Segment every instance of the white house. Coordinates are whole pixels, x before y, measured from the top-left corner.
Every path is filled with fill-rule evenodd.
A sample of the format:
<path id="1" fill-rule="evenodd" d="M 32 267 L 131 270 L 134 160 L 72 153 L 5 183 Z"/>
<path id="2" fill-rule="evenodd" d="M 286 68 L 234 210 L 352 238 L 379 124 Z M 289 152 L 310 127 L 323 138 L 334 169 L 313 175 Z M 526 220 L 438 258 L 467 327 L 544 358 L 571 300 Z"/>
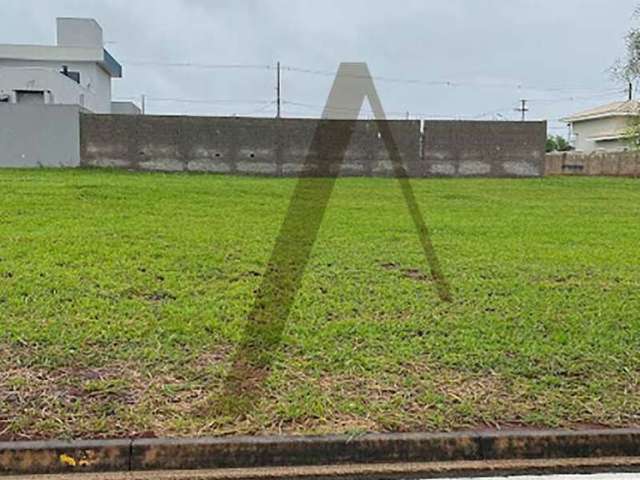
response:
<path id="1" fill-rule="evenodd" d="M 633 100 L 616 102 L 577 113 L 561 120 L 569 124 L 571 128 L 573 145 L 577 151 L 588 153 L 596 151 L 620 151 L 628 148 L 625 132 L 631 122 L 640 120 L 640 102 Z"/>
<path id="2" fill-rule="evenodd" d="M 118 113 L 125 110 L 129 113 L 136 113 L 133 103 L 125 109 L 120 103 L 113 108 L 111 98 L 111 80 L 122 76 L 122 67 L 103 46 L 103 32 L 99 24 L 93 19 L 75 18 L 57 18 L 57 45 L 20 45 L 0 44 L 0 102 L 17 103 L 36 103 L 70 105 L 78 105 L 91 112 L 98 113 L 111 113 L 114 109 Z"/>

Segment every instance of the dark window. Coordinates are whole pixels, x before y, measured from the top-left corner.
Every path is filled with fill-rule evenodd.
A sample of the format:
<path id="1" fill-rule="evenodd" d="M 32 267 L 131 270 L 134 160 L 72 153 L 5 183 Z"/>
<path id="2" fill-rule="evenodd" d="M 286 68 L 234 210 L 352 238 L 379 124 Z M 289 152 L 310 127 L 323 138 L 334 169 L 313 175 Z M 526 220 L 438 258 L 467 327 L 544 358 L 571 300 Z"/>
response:
<path id="1" fill-rule="evenodd" d="M 60 73 L 75 81 L 75 82 L 79 84 L 80 82 L 80 72 L 76 71 L 70 71 L 66 65 L 63 65 Z"/>
<path id="2" fill-rule="evenodd" d="M 44 104 L 44 91 L 34 91 L 20 90 L 16 90 L 16 102 L 26 104 Z"/>

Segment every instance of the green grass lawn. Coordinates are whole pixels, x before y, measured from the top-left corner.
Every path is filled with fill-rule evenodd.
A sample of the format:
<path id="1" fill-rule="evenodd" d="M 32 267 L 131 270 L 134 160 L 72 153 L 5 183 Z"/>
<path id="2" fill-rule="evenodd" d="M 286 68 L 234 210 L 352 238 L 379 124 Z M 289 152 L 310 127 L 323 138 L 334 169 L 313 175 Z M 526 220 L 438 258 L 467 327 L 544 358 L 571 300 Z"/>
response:
<path id="1" fill-rule="evenodd" d="M 177 174 L 147 174 L 83 170 L 0 170 L 0 439 L 142 435 L 207 435 L 237 433 L 308 433 L 463 429 L 469 427 L 640 425 L 640 182 L 629 179 L 591 178 L 554 178 L 521 180 L 439 179 L 411 181 L 453 296 L 451 303 L 439 299 L 395 179 L 339 179 L 268 377 L 262 382 L 258 402 L 245 415 L 228 415 L 209 408 L 221 391 L 296 180 Z"/>

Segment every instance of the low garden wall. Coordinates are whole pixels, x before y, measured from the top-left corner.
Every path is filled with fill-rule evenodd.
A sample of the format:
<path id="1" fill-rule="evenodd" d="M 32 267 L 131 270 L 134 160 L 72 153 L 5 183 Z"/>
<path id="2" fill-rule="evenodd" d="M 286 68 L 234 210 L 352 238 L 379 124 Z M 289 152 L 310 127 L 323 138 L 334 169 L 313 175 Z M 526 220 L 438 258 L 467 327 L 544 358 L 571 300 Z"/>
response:
<path id="1" fill-rule="evenodd" d="M 576 152 L 548 153 L 545 157 L 545 164 L 544 175 L 575 175 L 598 176 L 620 176 L 635 177 L 640 176 L 640 151 L 627 151 L 623 152 L 597 152 L 588 154 Z"/>

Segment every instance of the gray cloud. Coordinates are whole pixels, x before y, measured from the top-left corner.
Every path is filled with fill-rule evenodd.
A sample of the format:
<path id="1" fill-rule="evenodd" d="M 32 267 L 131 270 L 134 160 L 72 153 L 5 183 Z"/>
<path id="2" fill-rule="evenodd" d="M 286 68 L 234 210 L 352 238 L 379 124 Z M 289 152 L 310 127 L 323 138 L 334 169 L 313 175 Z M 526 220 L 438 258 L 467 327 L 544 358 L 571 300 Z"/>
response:
<path id="1" fill-rule="evenodd" d="M 91 16 L 102 24 L 108 49 L 124 64 L 124 78 L 114 83 L 114 97 L 138 97 L 142 92 L 152 98 L 235 100 L 239 103 L 219 104 L 148 101 L 151 112 L 210 114 L 270 114 L 274 109 L 270 105 L 245 103 L 239 101 L 271 101 L 274 96 L 274 70 L 182 68 L 131 65 L 134 61 L 273 65 L 279 60 L 285 65 L 315 70 L 335 70 L 340 61 L 367 61 L 373 75 L 411 79 L 450 81 L 459 86 L 377 82 L 385 108 L 399 117 L 405 111 L 447 116 L 468 116 L 491 112 L 515 119 L 518 98 L 532 98 L 530 117 L 556 119 L 565 114 L 611 100 L 625 98 L 622 94 L 596 95 L 617 88 L 604 71 L 623 50 L 623 36 L 630 23 L 635 0 L 490 0 L 410 0 L 391 2 L 380 0 L 326 0 L 319 2 L 292 0 L 176 0 L 136 1 L 24 0 L 4 3 L 0 20 L 0 43 L 51 43 L 55 39 L 55 16 Z M 283 75 L 283 99 L 286 116 L 318 115 L 328 92 L 332 77 L 284 70 Z"/>

